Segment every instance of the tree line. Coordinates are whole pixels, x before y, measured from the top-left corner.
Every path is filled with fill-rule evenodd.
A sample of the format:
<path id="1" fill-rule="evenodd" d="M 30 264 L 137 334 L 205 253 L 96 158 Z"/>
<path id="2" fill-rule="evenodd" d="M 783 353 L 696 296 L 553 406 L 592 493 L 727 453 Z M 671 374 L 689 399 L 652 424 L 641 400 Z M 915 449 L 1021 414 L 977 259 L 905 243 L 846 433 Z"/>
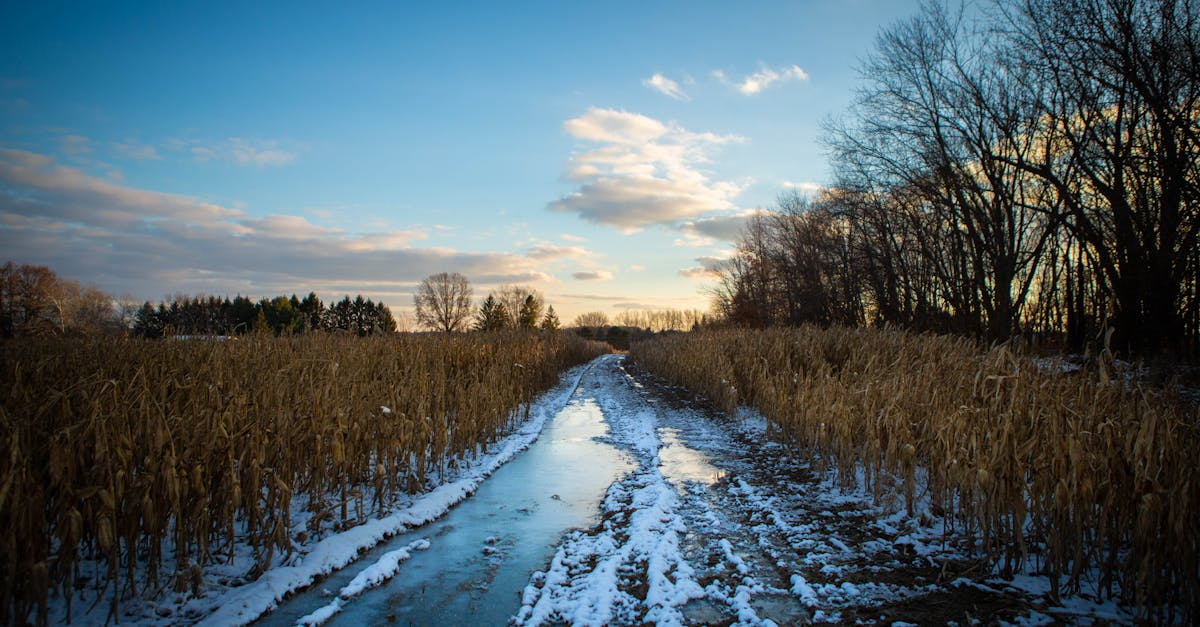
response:
<path id="1" fill-rule="evenodd" d="M 1004 341 L 1018 333 L 1051 339 L 1074 351 L 1101 337 L 1132 353 L 1195 352 L 1200 345 L 1200 220 L 1200 14 L 1193 0 L 996 0 L 988 6 L 926 3 L 916 16 L 884 30 L 861 66 L 862 84 L 848 112 L 826 124 L 825 141 L 832 159 L 836 183 L 814 199 L 790 195 L 748 225 L 733 257 L 720 268 L 714 301 L 732 323 L 761 326 L 802 323 L 882 324 L 971 335 L 986 341 Z"/>
<path id="2" fill-rule="evenodd" d="M 486 332 L 520 328 L 558 331 L 561 325 L 553 306 L 548 306 L 540 293 L 525 286 L 505 285 L 489 293 L 477 309 L 472 302 L 473 289 L 469 280 L 462 273 L 443 273 L 431 275 L 422 281 L 414 294 L 414 306 L 418 323 L 428 329 L 449 333 L 474 330 Z"/>
<path id="3" fill-rule="evenodd" d="M 146 301 L 140 304 L 128 297 L 115 298 L 94 287 L 60 277 L 48 267 L 8 262 L 0 268 L 0 337 L 43 337 L 57 335 L 131 334 L 138 337 L 155 338 L 184 335 L 227 336 L 251 333 L 292 334 L 318 330 L 350 332 L 360 336 L 397 331 L 398 323 L 388 307 L 359 295 L 352 299 L 348 296 L 327 306 L 314 292 L 301 299 L 294 295 L 255 300 L 239 295 L 233 298 L 208 295 L 175 295 L 157 304 Z"/>
<path id="4" fill-rule="evenodd" d="M 276 335 L 286 335 L 316 331 L 341 331 L 363 336 L 397 331 L 397 323 L 388 307 L 359 295 L 352 300 L 348 295 L 327 307 L 315 293 L 311 292 L 301 300 L 295 295 L 261 299 L 257 302 L 240 295 L 233 298 L 212 296 L 176 297 L 169 302 L 161 302 L 156 306 L 146 301 L 134 316 L 132 332 L 135 336 L 153 338 L 175 335 L 228 336 L 251 333 L 270 333 Z"/>

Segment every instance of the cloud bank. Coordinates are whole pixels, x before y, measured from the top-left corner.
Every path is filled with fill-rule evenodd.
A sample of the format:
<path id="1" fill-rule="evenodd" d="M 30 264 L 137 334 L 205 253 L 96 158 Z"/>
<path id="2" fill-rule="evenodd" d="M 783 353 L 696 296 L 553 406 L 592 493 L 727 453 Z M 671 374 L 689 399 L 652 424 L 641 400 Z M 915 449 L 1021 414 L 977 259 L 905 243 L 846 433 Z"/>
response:
<path id="1" fill-rule="evenodd" d="M 679 229 L 685 237 L 679 243 L 686 245 L 711 245 L 718 242 L 735 242 L 739 241 L 748 222 L 757 216 L 766 214 L 766 210 L 758 209 L 748 209 L 729 214 L 706 217 L 699 219 L 686 221 L 679 225 Z"/>
<path id="2" fill-rule="evenodd" d="M 251 216 L 242 211 L 192 197 L 123 186 L 59 164 L 49 157 L 26 151 L 0 148 L 0 246 L 8 260 L 48 265 L 61 275 L 97 285 L 114 294 L 128 293 L 140 299 L 158 299 L 170 292 L 240 293 L 257 296 L 304 290 L 391 296 L 386 301 L 406 305 L 413 285 L 430 274 L 443 271 L 463 272 L 479 287 L 509 283 L 550 285 L 556 280 L 539 269 L 539 258 L 575 257 L 581 253 L 573 247 L 543 248 L 521 255 L 412 246 L 426 235 L 416 230 L 381 230 L 356 234 L 316 224 L 299 215 Z"/>

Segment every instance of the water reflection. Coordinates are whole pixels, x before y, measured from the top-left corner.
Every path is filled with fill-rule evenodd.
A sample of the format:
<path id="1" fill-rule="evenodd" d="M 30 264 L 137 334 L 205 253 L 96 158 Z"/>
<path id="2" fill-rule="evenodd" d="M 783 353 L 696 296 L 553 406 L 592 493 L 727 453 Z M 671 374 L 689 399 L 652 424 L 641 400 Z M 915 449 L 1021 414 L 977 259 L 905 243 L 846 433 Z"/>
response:
<path id="1" fill-rule="evenodd" d="M 358 562 L 286 602 L 259 622 L 266 625 L 288 625 L 331 600 L 322 590 L 336 591 L 382 554 L 420 538 L 430 539 L 430 549 L 412 554 L 393 579 L 351 601 L 327 624 L 336 625 L 395 624 L 504 625 L 520 606 L 520 594 L 534 570 L 546 567 L 563 532 L 597 523 L 600 503 L 609 484 L 634 467 L 627 453 L 596 439 L 608 433 L 602 412 L 593 399 L 585 396 L 582 387 L 578 395 L 545 426 L 540 438 L 481 485 L 476 494 L 459 504 L 440 520 L 394 538 L 364 555 Z"/>
<path id="2" fill-rule="evenodd" d="M 657 432 L 663 447 L 659 450 L 660 470 L 664 477 L 681 489 L 688 482 L 698 483 L 706 486 L 714 484 L 725 475 L 724 471 L 712 465 L 705 454 L 687 446 L 680 437 L 680 430 L 669 427 L 661 427 Z"/>

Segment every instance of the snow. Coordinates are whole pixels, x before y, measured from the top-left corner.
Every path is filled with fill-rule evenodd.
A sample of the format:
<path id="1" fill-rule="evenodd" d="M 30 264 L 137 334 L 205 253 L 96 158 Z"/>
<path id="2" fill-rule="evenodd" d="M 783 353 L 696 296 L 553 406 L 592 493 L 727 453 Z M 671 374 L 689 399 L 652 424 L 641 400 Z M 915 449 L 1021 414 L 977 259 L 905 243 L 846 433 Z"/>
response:
<path id="1" fill-rule="evenodd" d="M 413 542 L 404 548 L 388 552 L 373 564 L 364 569 L 347 585 L 340 590 L 337 597 L 330 603 L 299 619 L 298 624 L 308 626 L 320 625 L 328 621 L 341 610 L 345 602 L 361 594 L 366 590 L 377 586 L 391 578 L 398 572 L 401 562 L 409 559 L 412 551 L 429 549 L 430 544 L 427 540 L 422 539 Z"/>
<path id="2" fill-rule="evenodd" d="M 272 568 L 252 583 L 211 592 L 187 603 L 184 616 L 203 615 L 205 625 L 245 624 L 270 611 L 285 597 L 350 564 L 385 539 L 430 522 L 470 495 L 500 466 L 537 439 L 545 422 L 562 409 L 578 388 L 575 403 L 599 410 L 608 430 L 594 439 L 612 445 L 636 463 L 614 471 L 591 528 L 569 530 L 554 547 L 553 556 L 531 573 L 512 609 L 514 625 L 726 624 L 763 626 L 809 622 L 857 622 L 904 625 L 933 621 L 920 605 L 926 595 L 985 597 L 1008 609 L 990 621 L 1029 625 L 1084 621 L 1133 622 L 1137 617 L 1099 592 L 1096 577 L 1084 578 L 1081 592 L 1051 604 L 1047 578 L 1032 573 L 1037 560 L 1027 560 L 1027 571 L 1006 579 L 978 565 L 979 540 L 953 535 L 951 522 L 932 514 L 924 470 L 916 469 L 916 502 L 905 504 L 898 477 L 882 477 L 883 499 L 864 488 L 862 466 L 821 471 L 792 448 L 771 440 L 772 426 L 757 412 L 741 407 L 733 419 L 716 418 L 690 403 L 690 394 L 674 389 L 681 401 L 668 400 L 657 386 L 628 372 L 624 358 L 612 354 L 565 374 L 559 386 L 532 405 L 529 420 L 441 485 L 383 516 L 309 544 L 289 563 Z M 413 552 L 431 547 L 424 538 L 373 558 L 328 600 L 320 598 L 292 616 L 325 602 L 298 622 L 318 626 L 388 587 L 383 583 L 431 558 L 431 553 L 406 566 Z M 498 536 L 481 534 L 462 549 L 493 565 L 504 559 Z M 136 621 L 157 624 L 181 622 L 174 617 L 155 617 L 151 605 Z M 100 621 L 102 610 L 83 617 L 85 624 Z M 228 572 L 249 567 L 243 556 Z"/>
<path id="3" fill-rule="evenodd" d="M 339 596 L 344 599 L 349 599 L 360 594 L 368 588 L 376 586 L 390 578 L 398 571 L 400 562 L 408 559 L 414 550 L 427 550 L 430 545 L 429 541 L 424 539 L 415 541 L 404 548 L 389 552 L 382 557 L 374 564 L 360 572 L 352 581 L 339 592 Z"/>
<path id="4" fill-rule="evenodd" d="M 204 588 L 199 596 L 177 594 L 165 591 L 159 599 L 122 599 L 122 620 L 145 625 L 168 625 L 199 620 L 200 625 L 244 625 L 275 608 L 285 597 L 352 563 L 364 552 L 387 538 L 437 519 L 453 506 L 471 495 L 488 476 L 536 440 L 544 424 L 565 405 L 590 364 L 570 368 L 561 375 L 559 384 L 530 404 L 527 420 L 473 461 L 457 464 L 458 471 L 447 476 L 447 481 L 426 493 L 414 496 L 388 514 L 318 540 L 313 538 L 301 545 L 288 562 L 268 569 L 254 581 L 242 583 L 245 576 L 254 566 L 249 545 L 236 545 L 233 561 L 204 566 Z M 107 597 L 97 599 L 104 591 L 76 591 L 71 616 L 73 625 L 97 625 L 106 623 L 108 606 Z M 52 595 L 50 601 L 50 623 L 66 623 L 66 602 L 62 597 Z M 292 521 L 301 528 L 311 516 L 301 498 L 293 501 Z M 319 623 L 333 615 L 335 610 L 323 619 L 316 613 L 310 617 Z M 142 590 L 149 588 L 143 580 L 134 586 Z M 378 565 L 377 575 L 386 570 L 386 565 Z M 380 406 L 380 411 L 389 412 L 387 406 Z"/>
<path id="5" fill-rule="evenodd" d="M 798 574 L 792 574 L 791 579 L 792 585 L 791 592 L 801 599 L 806 606 L 812 607 L 818 604 L 817 593 L 806 581 L 802 575 Z"/>
<path id="6" fill-rule="evenodd" d="M 321 541 L 297 565 L 280 567 L 269 570 L 255 582 L 229 592 L 219 601 L 217 609 L 201 621 L 200 625 L 243 625 L 270 611 L 287 595 L 310 585 L 319 578 L 354 561 L 359 554 L 391 536 L 434 520 L 471 494 L 489 475 L 536 439 L 546 421 L 566 403 L 587 368 L 582 366 L 571 369 L 562 377 L 559 386 L 542 396 L 530 406 L 529 418 L 515 432 L 499 442 L 491 451 L 463 473 L 461 478 L 442 485 L 415 499 L 413 505 Z"/>
<path id="7" fill-rule="evenodd" d="M 678 608 L 692 599 L 705 597 L 705 591 L 693 578 L 694 570 L 680 552 L 680 535 L 687 530 L 677 510 L 679 496 L 660 472 L 658 454 L 662 444 L 655 430 L 657 422 L 652 408 L 640 407 L 633 411 L 628 399 L 610 395 L 600 401 L 610 423 L 612 440 L 634 452 L 640 468 L 610 486 L 601 508 L 606 522 L 596 534 L 573 532 L 560 545 L 547 571 L 533 575 L 522 596 L 522 606 L 513 620 L 514 625 L 539 625 L 564 622 L 580 625 L 601 625 L 615 623 L 651 622 L 662 625 L 684 625 L 684 619 Z M 644 572 L 646 589 L 643 600 L 628 592 L 631 577 Z M 621 384 L 609 380 L 608 388 Z"/>

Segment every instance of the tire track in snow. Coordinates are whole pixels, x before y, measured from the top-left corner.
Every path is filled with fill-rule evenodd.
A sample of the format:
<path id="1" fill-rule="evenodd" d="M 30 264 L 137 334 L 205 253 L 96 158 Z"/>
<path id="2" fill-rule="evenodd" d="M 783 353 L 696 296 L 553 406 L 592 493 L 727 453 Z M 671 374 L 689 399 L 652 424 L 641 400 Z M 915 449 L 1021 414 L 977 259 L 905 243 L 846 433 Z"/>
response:
<path id="1" fill-rule="evenodd" d="M 702 598 L 706 593 L 693 577 L 695 571 L 680 551 L 680 539 L 688 529 L 678 510 L 680 497 L 658 469 L 662 443 L 655 430 L 657 423 L 653 409 L 633 395 L 616 367 L 595 372 L 590 389 L 609 426 L 607 440 L 630 451 L 638 461 L 638 468 L 610 486 L 601 507 L 603 522 L 595 529 L 570 533 L 561 543 L 547 571 L 535 573 L 523 594 L 522 607 L 512 621 L 519 626 L 566 622 L 581 625 L 633 624 L 649 622 L 665 625 L 684 624 L 679 608 L 693 598 Z"/>
<path id="2" fill-rule="evenodd" d="M 719 624 L 764 625 L 864 620 L 890 622 L 891 608 L 936 594 L 956 595 L 963 585 L 980 587 L 952 576 L 969 558 L 950 544 L 945 546 L 935 519 L 921 524 L 900 514 L 891 515 L 870 504 L 868 494 L 845 494 L 813 473 L 787 449 L 769 441 L 754 423 L 717 418 L 712 410 L 690 402 L 690 397 L 626 366 L 623 359 L 607 362 L 590 375 L 586 390 L 602 410 L 609 427 L 607 440 L 632 452 L 640 466 L 611 486 L 602 505 L 603 521 L 591 530 L 571 532 L 560 544 L 548 569 L 532 576 L 513 624 Z M 1024 600 L 1008 592 L 978 598 L 1012 618 L 1028 607 Z M 696 465 L 708 466 L 708 470 L 694 473 Z"/>

